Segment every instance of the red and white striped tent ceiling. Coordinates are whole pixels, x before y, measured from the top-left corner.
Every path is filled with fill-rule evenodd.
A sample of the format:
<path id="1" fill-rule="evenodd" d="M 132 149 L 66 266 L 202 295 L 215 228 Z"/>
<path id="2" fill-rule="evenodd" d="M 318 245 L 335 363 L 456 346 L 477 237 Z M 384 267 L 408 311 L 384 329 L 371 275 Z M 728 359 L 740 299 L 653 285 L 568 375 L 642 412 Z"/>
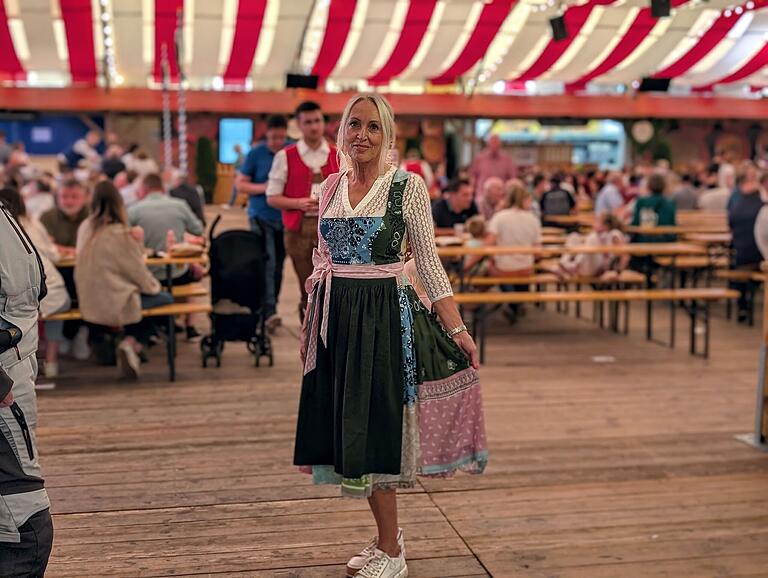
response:
<path id="1" fill-rule="evenodd" d="M 673 92 L 718 91 L 747 93 L 768 85 L 768 0 L 746 0 L 738 5 L 726 0 L 672 0 L 672 16 L 660 19 L 652 18 L 648 0 L 570 0 L 559 8 L 553 0 L 0 0 L 0 82 L 24 86 L 102 85 L 108 75 L 112 84 L 129 87 L 159 87 L 163 44 L 170 52 L 172 77 L 178 78 L 173 40 L 177 24 L 181 20 L 183 44 L 182 66 L 190 89 L 262 90 L 283 88 L 287 71 L 316 73 L 327 90 L 364 90 L 376 86 L 394 92 L 415 93 L 438 90 L 474 90 L 478 92 L 528 91 L 534 93 L 618 91 L 644 77 L 671 78 Z M 569 34 L 566 40 L 553 41 L 549 23 L 562 9 Z"/>

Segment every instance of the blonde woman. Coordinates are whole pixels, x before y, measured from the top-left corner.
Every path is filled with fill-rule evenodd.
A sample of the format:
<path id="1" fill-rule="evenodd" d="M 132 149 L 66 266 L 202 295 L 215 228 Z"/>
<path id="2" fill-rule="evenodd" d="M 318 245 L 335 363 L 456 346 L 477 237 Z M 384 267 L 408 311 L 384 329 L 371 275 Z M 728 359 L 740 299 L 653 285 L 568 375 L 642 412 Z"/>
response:
<path id="1" fill-rule="evenodd" d="M 520 182 L 511 182 L 508 186 L 503 206 L 507 207 L 496 213 L 491 219 L 487 227 L 486 244 L 493 246 L 508 246 L 535 247 L 541 245 L 541 225 L 539 219 L 532 213 L 531 209 L 533 200 L 530 194 Z M 523 276 L 528 276 L 533 273 L 534 255 L 503 255 L 495 257 L 490 267 L 491 275 L 504 277 Z"/>
<path id="2" fill-rule="evenodd" d="M 458 469 L 478 474 L 485 468 L 487 457 L 475 345 L 461 319 L 449 283 L 436 252 L 428 192 L 422 178 L 388 165 L 387 157 L 394 144 L 394 115 L 388 102 L 378 95 L 357 95 L 348 102 L 341 121 L 337 140 L 341 170 L 324 182 L 320 203 L 319 246 L 314 255 L 315 270 L 306 284 L 310 299 L 303 332 L 302 354 L 304 369 L 294 462 L 313 475 L 315 483 L 339 484 L 343 496 L 367 498 L 379 532 L 347 565 L 347 574 L 361 578 L 403 578 L 408 575 L 403 531 L 398 528 L 396 489 L 414 487 L 416 475 L 448 476 Z M 432 313 L 426 309 L 405 276 L 403 260 L 408 243 L 413 251 L 418 274 L 433 305 Z"/>

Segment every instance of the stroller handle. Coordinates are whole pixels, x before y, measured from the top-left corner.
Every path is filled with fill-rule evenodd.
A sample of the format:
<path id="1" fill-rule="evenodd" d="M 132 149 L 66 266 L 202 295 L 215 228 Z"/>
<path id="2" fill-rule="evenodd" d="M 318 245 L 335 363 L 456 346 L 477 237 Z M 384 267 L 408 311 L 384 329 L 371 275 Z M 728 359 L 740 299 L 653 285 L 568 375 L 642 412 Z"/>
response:
<path id="1" fill-rule="evenodd" d="M 208 235 L 209 239 L 209 247 L 212 242 L 213 242 L 214 234 L 215 229 L 222 217 L 222 215 L 218 214 L 211 225 L 209 231 Z"/>

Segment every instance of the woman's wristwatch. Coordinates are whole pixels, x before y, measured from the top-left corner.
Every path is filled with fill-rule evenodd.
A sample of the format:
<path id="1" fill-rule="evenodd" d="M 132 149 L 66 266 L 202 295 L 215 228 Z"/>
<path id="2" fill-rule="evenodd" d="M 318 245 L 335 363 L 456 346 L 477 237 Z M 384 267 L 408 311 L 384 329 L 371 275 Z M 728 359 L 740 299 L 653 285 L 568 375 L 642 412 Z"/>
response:
<path id="1" fill-rule="evenodd" d="M 452 338 L 464 332 L 468 331 L 466 325 L 462 324 L 452 329 L 447 332 L 448 336 Z"/>

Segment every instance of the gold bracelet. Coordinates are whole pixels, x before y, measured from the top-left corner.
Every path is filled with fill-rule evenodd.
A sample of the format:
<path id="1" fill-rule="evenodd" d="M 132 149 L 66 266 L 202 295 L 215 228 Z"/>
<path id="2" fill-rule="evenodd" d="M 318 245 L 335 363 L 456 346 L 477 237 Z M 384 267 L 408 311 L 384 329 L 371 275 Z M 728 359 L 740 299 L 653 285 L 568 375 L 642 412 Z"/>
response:
<path id="1" fill-rule="evenodd" d="M 452 329 L 447 333 L 450 338 L 455 337 L 455 336 L 464 332 L 468 332 L 467 326 L 462 324 L 462 325 L 456 327 Z"/>

